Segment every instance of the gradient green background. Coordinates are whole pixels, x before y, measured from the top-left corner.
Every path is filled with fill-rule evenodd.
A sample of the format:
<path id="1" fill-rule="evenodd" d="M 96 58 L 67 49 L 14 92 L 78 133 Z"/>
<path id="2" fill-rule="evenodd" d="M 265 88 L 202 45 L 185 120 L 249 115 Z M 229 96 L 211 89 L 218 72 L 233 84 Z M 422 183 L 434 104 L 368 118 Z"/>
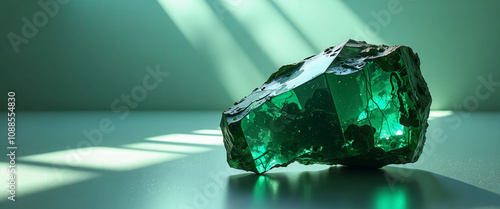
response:
<path id="1" fill-rule="evenodd" d="M 477 77 L 491 78 L 496 82 L 500 82 L 499 60 L 500 32 L 500 1 L 483 0 L 475 1 L 388 0 L 372 1 L 284 0 L 262 1 L 229 0 L 201 1 L 188 5 L 182 1 L 157 0 L 71 0 L 59 9 L 28 43 L 19 45 L 19 52 L 15 53 L 7 37 L 8 32 L 12 32 L 20 35 L 24 17 L 31 19 L 36 12 L 43 11 L 36 1 L 3 0 L 0 9 L 0 81 L 2 94 L 15 89 L 17 110 L 109 110 L 112 102 L 142 83 L 142 79 L 146 74 L 145 67 L 159 64 L 162 70 L 171 73 L 155 90 L 149 91 L 145 100 L 138 103 L 137 110 L 223 110 L 262 84 L 268 76 L 282 65 L 295 62 L 351 38 L 364 40 L 370 43 L 392 45 L 400 44 L 410 46 L 420 55 L 422 72 L 428 83 L 434 100 L 432 108 L 436 110 L 454 109 L 476 95 L 476 88 L 481 85 Z M 478 110 L 500 110 L 500 89 L 496 88 L 486 99 L 480 100 Z M 6 109 L 6 101 L 0 107 Z M 483 87 L 481 93 L 488 93 Z"/>

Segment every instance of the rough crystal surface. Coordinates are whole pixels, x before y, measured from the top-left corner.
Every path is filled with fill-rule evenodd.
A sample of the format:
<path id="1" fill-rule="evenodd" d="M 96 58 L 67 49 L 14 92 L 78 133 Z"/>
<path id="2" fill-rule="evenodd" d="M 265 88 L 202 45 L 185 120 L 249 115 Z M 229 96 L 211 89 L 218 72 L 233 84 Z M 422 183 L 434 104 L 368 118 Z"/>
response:
<path id="1" fill-rule="evenodd" d="M 276 72 L 260 87 L 224 112 L 220 124 L 227 153 L 227 162 L 231 167 L 259 173 L 263 173 L 275 167 L 286 166 L 294 161 L 304 164 L 339 164 L 351 166 L 376 168 L 389 164 L 398 164 L 414 162 L 419 158 L 424 144 L 431 101 L 431 97 L 426 83 L 420 72 L 420 61 L 417 54 L 406 46 L 371 45 L 360 41 L 350 40 L 294 64 L 283 66 Z"/>

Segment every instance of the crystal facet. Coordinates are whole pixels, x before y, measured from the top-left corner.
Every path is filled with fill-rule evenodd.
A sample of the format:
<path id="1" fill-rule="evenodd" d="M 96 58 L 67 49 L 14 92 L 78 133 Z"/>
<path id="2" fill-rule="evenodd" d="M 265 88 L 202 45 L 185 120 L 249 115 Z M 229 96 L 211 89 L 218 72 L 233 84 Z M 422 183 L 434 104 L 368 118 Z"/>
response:
<path id="1" fill-rule="evenodd" d="M 371 45 L 360 41 L 349 40 L 297 63 L 283 66 L 276 72 L 260 87 L 224 112 L 220 124 L 227 153 L 227 162 L 231 167 L 259 173 L 263 173 L 274 167 L 286 166 L 295 161 L 304 164 L 339 164 L 351 166 L 375 168 L 390 164 L 398 164 L 414 162 L 419 158 L 424 145 L 431 100 L 431 96 L 426 83 L 420 72 L 420 62 L 417 54 L 406 46 Z"/>

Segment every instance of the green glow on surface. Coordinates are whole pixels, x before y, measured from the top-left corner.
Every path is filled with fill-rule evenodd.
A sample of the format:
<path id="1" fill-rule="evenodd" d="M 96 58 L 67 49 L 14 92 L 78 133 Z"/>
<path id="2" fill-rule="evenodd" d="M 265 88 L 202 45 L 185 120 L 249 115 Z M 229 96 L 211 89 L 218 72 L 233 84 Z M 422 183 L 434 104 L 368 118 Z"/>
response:
<path id="1" fill-rule="evenodd" d="M 223 141 L 222 136 L 211 136 L 205 135 L 183 134 L 166 134 L 168 135 L 164 135 L 146 138 L 146 140 L 150 141 L 165 142 L 183 143 L 190 144 L 211 145 L 222 145 Z"/>
<path id="2" fill-rule="evenodd" d="M 257 180 L 255 184 L 253 189 L 252 202 L 252 207 L 250 208 L 262 208 L 266 205 L 263 205 L 270 200 L 275 200 L 278 198 L 279 190 L 279 182 L 268 177 L 263 175 L 260 175 Z"/>
<path id="3" fill-rule="evenodd" d="M 257 181 L 254 186 L 253 191 L 252 200 L 252 204 L 253 208 L 258 208 L 264 206 L 264 205 L 267 201 L 266 202 L 268 195 L 266 189 L 266 184 L 269 179 L 269 177 L 261 175 L 261 176 L 258 177 Z"/>
<path id="4" fill-rule="evenodd" d="M 375 198 L 374 203 L 375 209 L 404 209 L 408 208 L 409 205 L 408 200 L 409 198 L 406 190 L 401 188 L 393 187 L 392 190 L 388 188 L 380 188 L 375 194 L 374 198 Z"/>
<path id="5" fill-rule="evenodd" d="M 183 154 L 174 153 L 134 150 L 118 148 L 104 147 L 91 147 L 87 148 L 66 150 L 40 154 L 31 155 L 18 158 L 22 161 L 44 163 L 64 166 L 68 166 L 97 169 L 101 170 L 124 171 L 137 169 L 157 164 L 162 163 L 188 156 Z"/>
<path id="6" fill-rule="evenodd" d="M 16 199 L 33 194 L 69 185 L 94 179 L 100 176 L 98 173 L 83 171 L 78 171 L 69 169 L 53 167 L 36 166 L 22 163 L 17 163 L 16 166 L 17 170 L 16 174 L 18 178 L 16 188 Z M 0 194 L 0 202 L 7 201 L 8 193 L 4 189 Z M 7 173 L 7 169 L 0 171 L 0 179 L 5 180 L 10 179 Z M 7 168 L 9 164 L 2 162 L 0 165 L 3 168 Z"/>

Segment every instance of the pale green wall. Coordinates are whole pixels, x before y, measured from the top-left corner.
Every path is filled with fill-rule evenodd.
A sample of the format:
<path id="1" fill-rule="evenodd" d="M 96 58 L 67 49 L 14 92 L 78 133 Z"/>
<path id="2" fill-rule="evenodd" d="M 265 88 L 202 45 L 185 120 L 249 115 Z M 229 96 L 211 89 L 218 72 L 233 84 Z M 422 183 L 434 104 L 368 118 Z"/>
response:
<path id="1" fill-rule="evenodd" d="M 328 47 L 342 42 L 349 38 L 363 39 L 370 43 L 392 45 L 399 44 L 408 45 L 420 54 L 422 71 L 431 89 L 434 109 L 454 109 L 454 105 L 474 101 L 476 90 L 482 83 L 476 78 L 492 76 L 493 81 L 500 82 L 499 59 L 500 33 L 500 1 L 483 0 L 477 1 L 386 0 L 372 1 L 286 0 L 264 1 L 236 0 L 215 1 L 129 0 L 71 0 L 59 9 L 27 44 L 19 44 L 19 52 L 15 53 L 6 35 L 10 32 L 22 35 L 22 16 L 30 19 L 41 10 L 36 1 L 3 0 L 0 9 L 0 45 L 1 95 L 12 89 L 17 90 L 17 109 L 32 110 L 109 110 L 112 102 L 141 84 L 146 72 L 145 67 L 160 64 L 161 70 L 170 73 L 156 89 L 149 91 L 144 101 L 139 102 L 136 109 L 225 109 L 263 83 L 267 77 L 281 65 L 299 61 Z M 478 100 L 479 110 L 500 110 L 500 87 L 494 87 L 488 97 L 487 87 L 478 90 L 485 97 Z M 386 15 L 379 21 L 372 13 Z M 376 33 L 366 29 L 367 25 L 380 31 Z M 117 106 L 135 108 L 120 102 Z M 0 107 L 7 108 L 4 101 Z"/>

